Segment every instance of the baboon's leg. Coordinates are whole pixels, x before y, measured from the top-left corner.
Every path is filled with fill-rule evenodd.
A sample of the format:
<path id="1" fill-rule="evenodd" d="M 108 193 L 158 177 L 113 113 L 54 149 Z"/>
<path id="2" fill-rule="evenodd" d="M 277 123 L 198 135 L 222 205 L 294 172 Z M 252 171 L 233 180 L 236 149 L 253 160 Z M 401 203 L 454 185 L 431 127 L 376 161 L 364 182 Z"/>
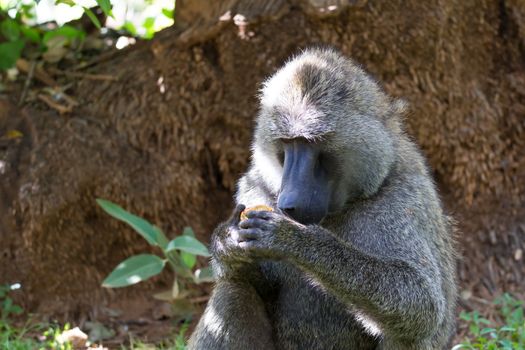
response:
<path id="1" fill-rule="evenodd" d="M 188 348 L 192 350 L 243 350 L 247 349 L 260 350 L 269 350 L 274 349 L 272 337 L 272 329 L 262 300 L 253 287 L 248 283 L 220 280 L 215 287 L 206 309 L 189 341 Z"/>

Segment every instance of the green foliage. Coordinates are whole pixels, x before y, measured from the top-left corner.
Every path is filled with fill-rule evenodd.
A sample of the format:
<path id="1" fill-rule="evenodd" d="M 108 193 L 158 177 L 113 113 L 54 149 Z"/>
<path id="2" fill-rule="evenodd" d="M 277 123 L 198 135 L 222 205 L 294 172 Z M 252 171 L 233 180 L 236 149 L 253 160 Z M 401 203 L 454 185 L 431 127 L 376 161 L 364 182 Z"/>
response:
<path id="1" fill-rule="evenodd" d="M 174 15 L 173 10 L 167 9 L 162 9 L 162 14 L 168 18 L 170 19 L 174 19 Z"/>
<path id="2" fill-rule="evenodd" d="M 14 8 L 16 12 L 14 19 L 8 15 L 8 9 L 0 9 L 0 17 L 5 19 L 0 21 L 0 37 L 4 42 L 0 43 L 0 70 L 6 70 L 15 66 L 16 62 L 23 54 L 25 49 L 29 46 L 33 46 L 33 56 L 38 58 L 51 48 L 58 45 L 62 46 L 69 44 L 77 39 L 81 42 L 85 37 L 85 33 L 79 30 L 67 25 L 53 29 L 49 29 L 29 24 L 34 18 L 35 6 L 36 2 L 31 2 L 22 4 L 18 3 Z M 57 3 L 62 2 L 67 3 L 67 1 L 62 1 L 58 0 Z M 63 40 L 56 40 L 56 38 L 63 38 Z"/>
<path id="3" fill-rule="evenodd" d="M 128 212 L 119 206 L 109 201 L 101 199 L 97 199 L 97 203 L 111 216 L 124 222 L 131 226 L 134 230 L 138 233 L 151 245 L 159 245 L 157 237 L 160 233 L 149 222 L 143 219 Z"/>
<path id="4" fill-rule="evenodd" d="M 69 329 L 69 325 L 67 323 L 64 328 L 57 326 L 46 326 L 42 324 L 38 324 L 30 326 L 28 321 L 23 327 L 17 327 L 13 326 L 11 317 L 22 314 L 23 310 L 20 306 L 14 304 L 9 294 L 15 289 L 19 288 L 19 285 L 13 285 L 11 286 L 0 286 L 0 309 L 1 313 L 0 324 L 0 349 L 13 350 L 33 350 L 37 349 L 42 350 L 46 349 L 63 350 L 71 350 L 72 346 L 68 343 L 63 343 L 58 339 L 62 332 Z M 28 335 L 29 332 L 34 333 L 36 332 L 41 334 L 39 341 L 31 339 Z"/>
<path id="5" fill-rule="evenodd" d="M 125 287 L 148 279 L 160 273 L 164 267 L 165 261 L 155 255 L 149 254 L 139 254 L 131 257 L 120 263 L 107 278 L 103 281 L 102 286 L 110 288 Z"/>
<path id="6" fill-rule="evenodd" d="M 50 41 L 55 38 L 59 37 L 63 37 L 69 41 L 77 40 L 82 40 L 86 37 L 84 32 L 73 27 L 68 25 L 64 25 L 64 26 L 48 31 L 43 35 L 43 41 L 42 39 L 44 45 L 49 45 Z"/>
<path id="7" fill-rule="evenodd" d="M 40 349 L 66 350 L 73 350 L 73 345 L 69 342 L 62 342 L 60 339 L 61 334 L 65 331 L 70 330 L 70 326 L 67 322 L 63 328 L 56 326 L 50 326 L 47 330 L 43 332 L 43 337 L 47 340 L 45 340 L 43 345 Z"/>
<path id="8" fill-rule="evenodd" d="M 19 39 L 20 35 L 20 27 L 18 23 L 13 19 L 9 18 L 4 19 L 0 24 L 0 31 L 3 36 L 9 41 L 15 41 Z"/>
<path id="9" fill-rule="evenodd" d="M 26 329 L 18 329 L 12 326 L 10 322 L 10 316 L 22 314 L 23 309 L 19 306 L 14 304 L 9 294 L 14 288 L 8 285 L 0 285 L 0 349 L 30 350 L 35 348 L 35 342 L 29 339 L 25 339 L 22 337 L 26 334 Z"/>
<path id="10" fill-rule="evenodd" d="M 99 29 L 102 27 L 100 22 L 96 16 L 89 8 L 85 7 L 83 7 L 84 12 L 90 19 L 95 26 Z"/>
<path id="11" fill-rule="evenodd" d="M 34 32 L 26 29 L 22 29 L 23 27 L 18 20 L 13 19 L 4 14 L 5 18 L 0 23 L 0 37 L 4 38 L 5 42 L 0 43 L 0 70 L 5 70 L 14 66 L 18 58 L 20 57 L 25 46 L 25 43 L 29 35 L 29 40 L 33 40 L 36 37 Z M 0 15 L 2 15 L 3 11 L 0 11 Z"/>
<path id="12" fill-rule="evenodd" d="M 185 322 L 181 327 L 178 334 L 175 339 L 174 350 L 186 350 L 186 344 L 185 335 L 188 329 L 190 324 L 189 322 Z"/>
<path id="13" fill-rule="evenodd" d="M 107 16 L 112 17 L 113 17 L 112 10 L 112 6 L 110 2 L 110 0 L 96 0 L 96 1 L 98 5 Z"/>
<path id="14" fill-rule="evenodd" d="M 5 8 L 0 7 L 0 72 L 15 66 L 17 60 L 22 57 L 26 57 L 30 59 L 38 59 L 43 58 L 47 61 L 54 63 L 62 59 L 67 51 L 63 48 L 68 45 L 68 49 L 79 49 L 86 36 L 82 28 L 78 29 L 68 25 L 64 25 L 53 28 L 52 26 L 40 26 L 36 24 L 36 5 L 39 0 L 29 0 L 25 1 L 5 1 L 0 3 Z M 160 26 L 166 26 L 165 22 L 159 22 L 156 17 L 148 17 L 140 24 L 135 24 L 131 21 L 126 21 L 120 30 L 126 31 L 132 36 L 141 36 L 146 39 L 151 39 Z M 82 8 L 84 13 L 99 30 L 103 25 L 91 9 L 82 5 L 79 0 L 54 0 L 54 4 L 63 4 L 72 7 Z M 106 16 L 115 18 L 112 11 L 112 5 L 110 0 L 96 0 L 97 4 Z M 173 10 L 167 9 L 162 9 L 158 16 L 173 19 Z M 140 8 L 147 8 L 152 3 L 147 3 Z M 138 13 L 143 11 L 134 11 Z"/>
<path id="15" fill-rule="evenodd" d="M 3 322 L 7 322 L 8 318 L 13 315 L 20 315 L 23 311 L 21 307 L 17 305 L 13 304 L 13 300 L 9 296 L 8 294 L 11 290 L 15 289 L 14 286 L 10 286 L 0 286 L 0 312 L 1 310 L 0 316 L 1 316 L 0 320 Z"/>
<path id="16" fill-rule="evenodd" d="M 180 236 L 171 241 L 166 248 L 166 252 L 170 252 L 174 250 L 178 250 L 189 253 L 194 255 L 198 255 L 202 256 L 209 257 L 210 255 L 207 248 L 195 238 L 190 236 Z"/>
<path id="17" fill-rule="evenodd" d="M 505 294 L 495 300 L 495 306 L 504 325 L 497 325 L 480 315 L 478 311 L 474 311 L 469 313 L 463 311 L 460 315 L 460 319 L 465 322 L 468 327 L 468 339 L 452 348 L 454 350 L 464 349 L 475 350 L 493 350 L 497 349 L 508 350 L 521 350 L 525 349 L 525 331 L 524 302 L 516 299 L 509 294 Z"/>
<path id="18" fill-rule="evenodd" d="M 133 36 L 136 36 L 138 32 L 136 26 L 130 21 L 126 21 L 123 26 L 124 31 L 125 30 Z"/>
<path id="19" fill-rule="evenodd" d="M 0 70 L 4 70 L 8 69 L 12 67 L 16 64 L 17 59 L 20 57 L 25 44 L 21 39 L 16 41 L 3 43 L 0 44 Z"/>
<path id="20" fill-rule="evenodd" d="M 160 273 L 167 262 L 176 274 L 175 280 L 171 292 L 167 294 L 169 299 L 177 299 L 185 295 L 180 289 L 187 283 L 197 283 L 213 281 L 213 276 L 209 267 L 191 272 L 196 264 L 196 256 L 210 257 L 210 254 L 206 246 L 197 240 L 191 228 L 185 228 L 181 236 L 169 241 L 161 229 L 153 225 L 147 221 L 127 211 L 121 207 L 107 200 L 97 199 L 99 206 L 111 216 L 129 225 L 152 246 L 159 247 L 165 258 L 150 254 L 142 254 L 131 257 L 120 263 L 103 282 L 103 287 L 114 288 L 128 286 L 148 279 Z"/>
<path id="21" fill-rule="evenodd" d="M 153 36 L 155 32 L 154 28 L 155 22 L 155 18 L 153 17 L 149 17 L 145 19 L 142 25 L 142 26 L 145 30 L 144 38 L 149 39 L 151 39 Z"/>

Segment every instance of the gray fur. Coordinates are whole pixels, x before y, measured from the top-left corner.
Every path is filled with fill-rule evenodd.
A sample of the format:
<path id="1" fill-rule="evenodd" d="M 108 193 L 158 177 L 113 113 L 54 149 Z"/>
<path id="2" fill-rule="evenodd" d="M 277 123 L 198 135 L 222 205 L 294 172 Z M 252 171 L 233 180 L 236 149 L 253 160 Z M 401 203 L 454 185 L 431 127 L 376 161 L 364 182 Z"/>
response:
<path id="1" fill-rule="evenodd" d="M 403 133 L 400 120 L 404 109 L 403 103 L 389 98 L 369 76 L 352 62 L 332 50 L 311 49 L 294 58 L 264 84 L 253 146 L 253 156 L 249 171 L 240 179 L 236 201 L 247 206 L 263 204 L 275 207 L 283 171 L 279 159 L 280 139 L 301 137 L 312 141 L 325 152 L 334 156 L 337 163 L 336 185 L 331 213 L 318 225 L 302 225 L 277 212 L 258 212 L 239 225 L 238 215 L 244 206 L 238 206 L 229 221 L 219 225 L 212 238 L 213 265 L 219 279 L 205 313 L 190 340 L 189 349 L 444 349 L 454 329 L 456 289 L 452 226 L 444 213 L 423 157 L 415 144 Z"/>

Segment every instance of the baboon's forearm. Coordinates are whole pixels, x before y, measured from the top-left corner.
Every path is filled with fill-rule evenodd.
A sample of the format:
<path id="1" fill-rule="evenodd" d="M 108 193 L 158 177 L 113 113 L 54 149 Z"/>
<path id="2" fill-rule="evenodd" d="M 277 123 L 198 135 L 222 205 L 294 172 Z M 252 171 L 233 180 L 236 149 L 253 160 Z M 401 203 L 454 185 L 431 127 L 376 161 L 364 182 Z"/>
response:
<path id="1" fill-rule="evenodd" d="M 346 304 L 364 312 L 385 327 L 394 329 L 396 334 L 412 335 L 419 337 L 426 333 L 432 333 L 443 317 L 444 299 L 439 293 L 440 280 L 437 275 L 433 281 L 422 276 L 430 276 L 431 272 L 402 259 L 376 257 L 362 252 L 320 227 L 309 228 L 304 232 L 309 244 L 304 244 L 303 239 L 296 239 L 291 247 L 293 261 L 311 277 Z"/>

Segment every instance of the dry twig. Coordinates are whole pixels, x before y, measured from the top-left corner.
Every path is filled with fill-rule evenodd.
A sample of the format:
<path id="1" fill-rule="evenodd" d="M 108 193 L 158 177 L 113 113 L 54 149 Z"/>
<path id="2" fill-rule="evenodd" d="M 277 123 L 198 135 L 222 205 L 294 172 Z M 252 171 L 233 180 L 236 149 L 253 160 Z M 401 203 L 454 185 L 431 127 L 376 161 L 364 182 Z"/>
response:
<path id="1" fill-rule="evenodd" d="M 22 93 L 20 97 L 18 105 L 21 106 L 24 102 L 31 83 L 34 73 L 36 65 L 36 61 L 33 60 L 29 68 L 26 79 L 24 85 Z"/>
<path id="2" fill-rule="evenodd" d="M 40 67 L 35 67 L 34 73 L 34 77 L 38 80 L 47 85 L 52 87 L 56 87 L 58 85 L 56 81 L 52 78 Z M 27 74 L 28 74 L 31 69 L 31 65 L 30 64 L 27 60 L 23 59 L 18 59 L 16 63 L 16 67 L 21 71 Z"/>
<path id="3" fill-rule="evenodd" d="M 84 79 L 94 80 L 107 81 L 117 81 L 118 77 L 110 75 L 102 74 L 95 74 L 76 72 L 63 71 L 54 68 L 50 70 L 53 74 L 62 75 L 69 77 Z"/>
<path id="4" fill-rule="evenodd" d="M 50 96 L 44 94 L 40 94 L 39 93 L 38 98 L 45 103 L 50 107 L 56 110 L 61 114 L 64 114 L 72 112 L 73 108 L 73 106 L 71 105 L 65 106 L 58 103 L 53 100 Z"/>

